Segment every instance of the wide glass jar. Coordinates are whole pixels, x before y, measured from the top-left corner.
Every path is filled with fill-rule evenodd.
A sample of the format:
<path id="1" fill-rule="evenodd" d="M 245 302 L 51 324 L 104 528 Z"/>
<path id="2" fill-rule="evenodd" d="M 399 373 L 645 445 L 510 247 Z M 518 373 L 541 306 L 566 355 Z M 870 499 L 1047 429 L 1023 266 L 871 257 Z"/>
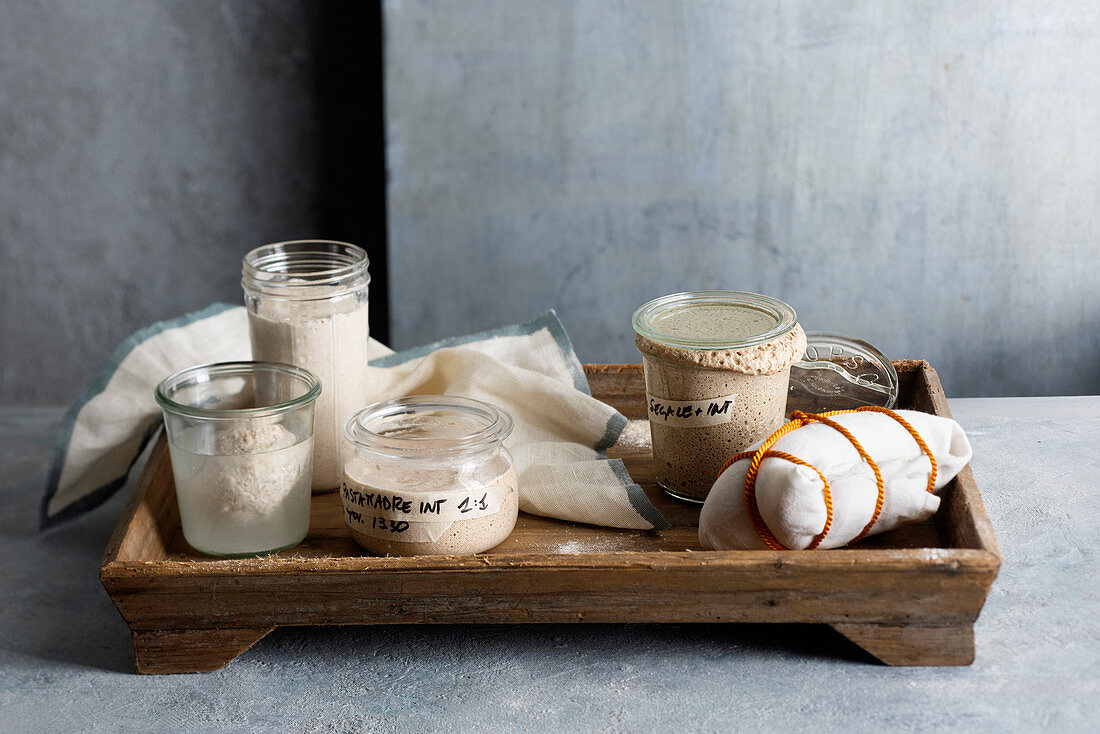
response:
<path id="1" fill-rule="evenodd" d="M 505 541 L 516 524 L 519 506 L 518 480 L 511 456 L 502 444 L 512 431 L 513 421 L 505 411 L 479 400 L 447 396 L 417 396 L 377 403 L 354 414 L 346 423 L 345 436 L 354 447 L 354 455 L 346 464 L 341 494 L 345 521 L 353 537 L 365 550 L 382 555 L 466 555 L 485 551 Z"/>
<path id="2" fill-rule="evenodd" d="M 683 500 L 703 502 L 726 460 L 756 441 L 765 438 L 783 423 L 791 365 L 803 355 L 807 342 L 792 307 L 779 300 L 759 294 L 729 291 L 702 291 L 671 294 L 644 304 L 633 315 L 637 346 L 642 356 L 657 483 L 668 493 Z"/>
<path id="3" fill-rule="evenodd" d="M 314 492 L 333 491 L 341 485 L 344 463 L 351 453 L 342 440 L 343 421 L 367 402 L 369 261 L 366 252 L 355 245 L 339 242 L 305 240 L 270 244 L 253 250 L 244 257 L 242 283 L 249 319 L 253 359 L 289 363 L 310 371 L 321 383 L 322 391 L 316 405 L 314 462 L 312 486 Z"/>
<path id="4" fill-rule="evenodd" d="M 256 555 L 296 546 L 308 533 L 310 513 L 314 406 L 321 389 L 317 380 L 305 370 L 281 363 L 233 362 L 197 366 L 173 374 L 159 384 L 154 395 L 163 412 L 183 534 L 195 551 L 222 556 Z"/>

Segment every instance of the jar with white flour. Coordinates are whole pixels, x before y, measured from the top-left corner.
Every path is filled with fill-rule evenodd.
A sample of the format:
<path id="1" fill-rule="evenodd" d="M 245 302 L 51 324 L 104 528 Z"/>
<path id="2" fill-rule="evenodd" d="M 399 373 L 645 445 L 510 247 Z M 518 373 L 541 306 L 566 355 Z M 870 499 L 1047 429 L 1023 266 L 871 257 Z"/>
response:
<path id="1" fill-rule="evenodd" d="M 293 364 L 309 371 L 321 381 L 322 392 L 316 403 L 312 487 L 314 493 L 336 490 L 341 484 L 344 463 L 351 453 L 342 438 L 343 421 L 366 404 L 369 336 L 368 313 L 369 260 L 363 248 L 343 242 L 305 240 L 270 244 L 253 250 L 244 257 L 242 285 L 249 318 L 253 359 Z"/>
<path id="2" fill-rule="evenodd" d="M 512 431 L 513 421 L 505 411 L 482 401 L 449 396 L 417 396 L 377 403 L 354 414 L 346 424 L 345 435 L 355 447 L 355 455 L 347 462 L 341 496 L 345 521 L 353 537 L 364 549 L 382 555 L 463 555 L 479 553 L 499 545 L 510 535 L 517 521 L 519 502 L 517 471 L 503 443 Z"/>

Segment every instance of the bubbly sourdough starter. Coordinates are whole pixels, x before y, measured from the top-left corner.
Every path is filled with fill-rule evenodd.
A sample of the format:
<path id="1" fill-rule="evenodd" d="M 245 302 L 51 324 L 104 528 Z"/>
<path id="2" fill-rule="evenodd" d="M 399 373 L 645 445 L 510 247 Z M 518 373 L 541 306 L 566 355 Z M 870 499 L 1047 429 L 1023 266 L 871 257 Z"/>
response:
<path id="1" fill-rule="evenodd" d="M 504 541 L 515 526 L 518 515 L 518 479 L 515 469 L 510 464 L 503 473 L 482 482 L 464 478 L 460 470 L 403 468 L 391 464 L 383 465 L 358 457 L 348 463 L 341 494 L 345 510 L 361 513 L 362 521 L 352 521 L 345 517 L 353 538 L 365 549 L 378 555 L 468 555 L 488 550 Z M 464 498 L 472 499 L 471 514 L 477 514 L 477 502 L 484 496 L 490 509 L 497 508 L 495 512 L 465 519 L 452 519 L 455 515 L 448 513 L 448 519 L 438 522 L 399 513 L 372 511 L 379 503 L 376 498 L 381 489 L 388 499 L 395 495 L 412 501 L 413 513 L 423 499 L 447 497 L 452 514 Z M 375 516 L 388 522 L 404 520 L 408 526 L 404 531 L 392 532 L 395 526 L 391 523 L 388 530 L 376 530 Z M 354 502 L 356 497 L 369 497 L 365 505 Z M 417 539 L 402 541 L 403 534 Z"/>
<path id="2" fill-rule="evenodd" d="M 722 466 L 730 457 L 770 434 L 783 423 L 791 365 L 803 355 L 806 345 L 805 334 L 797 323 L 791 331 L 770 342 L 737 350 L 698 350 L 669 347 L 638 335 L 636 342 L 643 358 L 655 468 L 658 483 L 673 494 L 700 501 L 706 497 Z M 774 319 L 744 307 L 708 307 L 679 309 L 660 320 L 660 332 L 683 339 L 745 339 L 774 327 Z"/>
<path id="3" fill-rule="evenodd" d="M 185 538 L 197 551 L 218 555 L 232 555 L 264 552 L 295 545 L 305 537 L 309 524 L 311 440 L 296 442 L 294 434 L 279 424 L 259 424 L 233 429 L 218 436 L 213 447 L 214 454 L 193 453 L 178 445 L 201 446 L 202 436 L 196 433 L 191 441 L 186 434 L 169 444 L 178 501 Z M 183 433 L 197 431 L 193 427 Z"/>
<path id="4" fill-rule="evenodd" d="M 321 381 L 322 391 L 315 405 L 314 432 L 314 453 L 312 487 L 314 492 L 330 491 L 339 487 L 343 476 L 343 465 L 353 452 L 343 439 L 342 430 L 344 421 L 367 402 L 368 336 L 369 335 L 367 304 L 351 297 L 335 302 L 323 300 L 299 302 L 261 299 L 258 313 L 249 312 L 253 359 L 287 363 L 306 369 Z"/>

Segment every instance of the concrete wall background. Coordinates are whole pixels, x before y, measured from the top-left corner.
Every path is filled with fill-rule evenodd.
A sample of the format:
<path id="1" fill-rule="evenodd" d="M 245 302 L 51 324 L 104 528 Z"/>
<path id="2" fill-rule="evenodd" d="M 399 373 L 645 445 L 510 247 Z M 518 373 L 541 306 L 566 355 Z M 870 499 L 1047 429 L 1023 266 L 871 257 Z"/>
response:
<path id="1" fill-rule="evenodd" d="M 523 318 L 543 308 L 557 307 L 584 361 L 637 361 L 629 319 L 636 305 L 663 293 L 703 287 L 767 292 L 793 303 L 806 327 L 864 337 L 893 356 L 932 359 L 951 396 L 1100 393 L 1100 5 L 1094 2 L 889 2 L 602 0 L 466 0 L 462 2 L 391 0 L 386 3 L 391 316 L 397 347 Z"/>
<path id="2" fill-rule="evenodd" d="M 22 404 L 71 401 L 119 341 L 140 326 L 221 300 L 240 301 L 240 258 L 247 249 L 268 241 L 316 235 L 318 130 L 315 115 L 316 8 L 309 2 L 152 2 L 53 0 L 32 3 L 0 0 L 0 403 Z"/>
<path id="3" fill-rule="evenodd" d="M 1100 6 L 1092 2 L 840 2 L 537 0 L 386 1 L 387 117 L 393 342 L 405 346 L 559 309 L 584 361 L 636 360 L 628 321 L 634 306 L 656 295 L 682 289 L 726 287 L 767 292 L 792 302 L 806 326 L 863 336 L 894 357 L 924 356 L 936 363 L 951 395 L 1100 393 Z M 139 326 L 220 300 L 238 300 L 239 256 L 258 242 L 317 235 L 326 175 L 320 160 L 326 129 L 318 117 L 319 5 L 308 2 L 0 0 L 0 403 L 23 404 L 70 401 L 117 343 Z"/>

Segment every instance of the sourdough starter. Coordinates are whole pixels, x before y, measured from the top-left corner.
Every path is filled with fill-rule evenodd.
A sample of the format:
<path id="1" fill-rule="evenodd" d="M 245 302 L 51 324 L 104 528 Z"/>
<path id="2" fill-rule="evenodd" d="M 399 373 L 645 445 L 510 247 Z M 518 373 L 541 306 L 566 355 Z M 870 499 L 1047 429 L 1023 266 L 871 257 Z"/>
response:
<path id="1" fill-rule="evenodd" d="M 464 479 L 461 472 L 436 469 L 421 471 L 355 459 L 349 462 L 341 493 L 346 513 L 350 509 L 364 516 L 358 523 L 345 517 L 353 538 L 365 549 L 378 555 L 469 555 L 493 548 L 505 540 L 516 525 L 519 510 L 517 473 L 511 465 L 501 474 L 483 481 Z M 421 503 L 433 504 L 444 498 L 448 511 L 443 520 L 420 513 Z M 404 500 L 409 500 L 406 513 L 396 508 Z"/>
<path id="2" fill-rule="evenodd" d="M 315 406 L 314 431 L 314 452 L 312 486 L 315 492 L 332 491 L 341 485 L 344 462 L 353 454 L 342 435 L 343 423 L 353 413 L 366 404 L 368 357 L 368 308 L 365 300 L 347 297 L 336 301 L 284 301 L 273 299 L 260 299 L 257 313 L 249 312 L 253 359 L 287 363 L 306 369 L 321 381 L 322 390 Z"/>
<path id="3" fill-rule="evenodd" d="M 203 438 L 196 427 L 185 429 L 169 447 L 185 539 L 195 550 L 216 555 L 239 555 L 272 551 L 295 545 L 305 537 L 309 524 L 311 439 L 295 442 L 295 435 L 278 423 L 243 424 L 218 435 L 213 447 L 214 454 L 193 453 L 181 446 L 203 446 Z"/>
<path id="4" fill-rule="evenodd" d="M 636 344 L 642 353 L 657 483 L 672 494 L 687 499 L 703 501 L 727 459 L 766 437 L 783 424 L 791 365 L 804 354 L 807 339 L 797 323 L 790 331 L 770 342 L 740 349 L 693 349 L 670 347 L 638 334 Z M 661 333 L 687 340 L 738 340 L 768 331 L 775 323 L 775 319 L 742 307 L 681 308 L 660 321 Z"/>

